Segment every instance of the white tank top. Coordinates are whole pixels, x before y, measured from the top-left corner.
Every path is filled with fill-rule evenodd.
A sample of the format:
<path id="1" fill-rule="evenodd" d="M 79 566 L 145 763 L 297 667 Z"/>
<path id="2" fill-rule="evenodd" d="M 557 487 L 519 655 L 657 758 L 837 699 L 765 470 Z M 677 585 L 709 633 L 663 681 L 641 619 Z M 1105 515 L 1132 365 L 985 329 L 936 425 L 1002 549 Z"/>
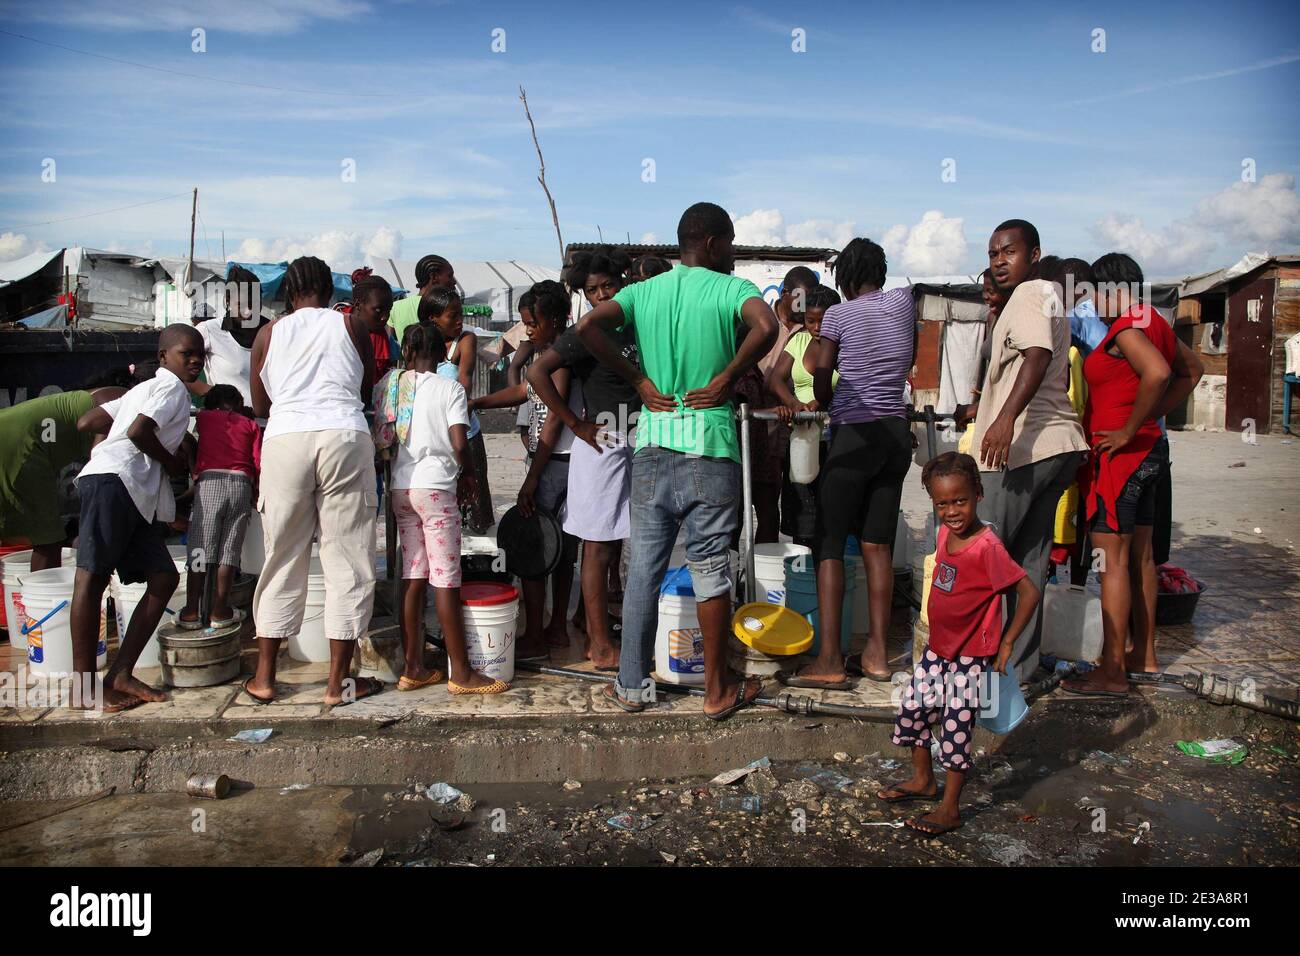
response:
<path id="1" fill-rule="evenodd" d="M 362 361 L 348 332 L 344 315 L 332 309 L 307 308 L 298 310 L 278 320 L 273 326 L 261 376 L 272 405 L 264 440 L 283 434 L 339 429 L 369 432 L 360 395 L 363 376 Z"/>

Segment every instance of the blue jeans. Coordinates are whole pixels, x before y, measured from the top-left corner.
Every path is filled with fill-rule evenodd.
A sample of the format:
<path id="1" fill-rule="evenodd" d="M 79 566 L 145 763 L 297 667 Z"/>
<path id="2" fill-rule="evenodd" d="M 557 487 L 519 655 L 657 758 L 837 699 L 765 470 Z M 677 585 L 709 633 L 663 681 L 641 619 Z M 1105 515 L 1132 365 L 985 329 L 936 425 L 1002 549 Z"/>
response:
<path id="1" fill-rule="evenodd" d="M 728 594 L 732 589 L 729 548 L 739 520 L 740 464 L 726 458 L 695 456 L 650 445 L 638 451 L 633 458 L 631 484 L 629 562 L 623 609 L 623 632 L 617 692 L 626 700 L 639 701 L 649 699 L 644 692 L 653 665 L 659 593 L 679 529 L 685 526 L 687 560 L 697 601 Z"/>

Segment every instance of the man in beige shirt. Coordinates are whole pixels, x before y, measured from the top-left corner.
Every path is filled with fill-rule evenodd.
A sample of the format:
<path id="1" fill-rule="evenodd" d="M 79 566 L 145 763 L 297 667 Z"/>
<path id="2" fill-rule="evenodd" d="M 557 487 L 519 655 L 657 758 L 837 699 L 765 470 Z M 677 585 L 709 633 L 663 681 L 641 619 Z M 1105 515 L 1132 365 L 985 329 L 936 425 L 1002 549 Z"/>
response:
<path id="1" fill-rule="evenodd" d="M 989 240 L 989 271 L 997 288 L 1008 298 L 992 331 L 991 357 L 978 404 L 965 411 L 967 420 L 974 413 L 973 452 L 980 464 L 985 496 L 978 509 L 1037 588 L 1044 586 L 1057 502 L 1085 459 L 1088 446 L 1081 424 L 1068 398 L 1070 326 L 1052 283 L 1036 278 L 1040 250 L 1037 229 L 1024 220 L 1010 220 L 999 225 Z M 1011 658 L 1022 681 L 1038 666 L 1043 609 L 1041 603 L 1033 627 L 1027 628 L 1016 643 Z M 1009 596 L 1007 614 L 1014 614 L 1015 595 Z"/>

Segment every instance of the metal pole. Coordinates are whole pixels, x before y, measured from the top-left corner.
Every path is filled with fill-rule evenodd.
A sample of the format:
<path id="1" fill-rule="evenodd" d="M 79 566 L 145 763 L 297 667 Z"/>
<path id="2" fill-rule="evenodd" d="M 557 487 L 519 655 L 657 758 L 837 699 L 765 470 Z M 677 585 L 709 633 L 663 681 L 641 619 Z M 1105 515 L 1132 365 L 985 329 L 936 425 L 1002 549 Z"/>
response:
<path id="1" fill-rule="evenodd" d="M 743 498 L 742 535 L 741 542 L 745 576 L 744 588 L 742 594 L 742 603 L 751 603 L 754 599 L 754 531 L 752 513 L 752 479 L 750 463 L 751 444 L 750 439 L 750 412 L 748 403 L 742 403 L 739 410 L 741 433 L 742 485 Z"/>

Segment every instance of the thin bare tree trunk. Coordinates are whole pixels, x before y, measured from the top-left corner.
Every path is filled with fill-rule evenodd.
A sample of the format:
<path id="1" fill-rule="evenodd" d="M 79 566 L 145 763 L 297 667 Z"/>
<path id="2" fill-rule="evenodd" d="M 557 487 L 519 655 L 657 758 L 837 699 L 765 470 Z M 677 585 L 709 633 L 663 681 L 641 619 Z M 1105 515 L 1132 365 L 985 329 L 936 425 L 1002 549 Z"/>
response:
<path id="1" fill-rule="evenodd" d="M 539 158 L 540 170 L 538 180 L 545 194 L 548 201 L 559 245 L 562 269 L 564 262 L 564 246 L 555 202 L 550 192 L 545 179 L 545 163 L 537 136 L 534 122 L 529 109 L 524 88 L 520 86 L 520 95 L 530 127 L 534 144 Z"/>

